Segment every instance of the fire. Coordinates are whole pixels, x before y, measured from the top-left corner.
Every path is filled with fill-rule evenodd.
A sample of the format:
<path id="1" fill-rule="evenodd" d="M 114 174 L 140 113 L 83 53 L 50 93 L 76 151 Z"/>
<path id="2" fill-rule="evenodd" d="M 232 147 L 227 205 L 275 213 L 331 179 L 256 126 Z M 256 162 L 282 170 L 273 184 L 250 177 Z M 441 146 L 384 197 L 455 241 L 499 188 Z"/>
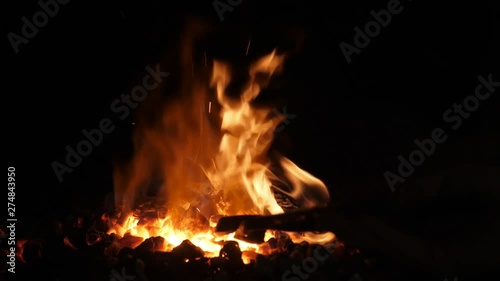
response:
<path id="1" fill-rule="evenodd" d="M 274 51 L 269 55 L 263 58 L 250 68 L 250 80 L 247 87 L 243 92 L 239 101 L 232 101 L 225 92 L 230 79 L 230 74 L 227 66 L 221 63 L 215 62 L 213 72 L 212 83 L 216 88 L 218 102 L 222 105 L 221 117 L 222 121 L 221 129 L 224 133 L 219 148 L 219 152 L 215 159 L 214 169 L 208 172 L 209 179 L 217 188 L 223 191 L 223 213 L 236 214 L 263 214 L 267 212 L 272 214 L 283 213 L 282 209 L 275 200 L 271 187 L 271 182 L 266 175 L 268 170 L 266 164 L 258 162 L 267 151 L 271 138 L 260 138 L 271 133 L 277 124 L 274 120 L 265 118 L 270 114 L 268 109 L 256 110 L 250 104 L 260 93 L 261 87 L 256 80 L 257 74 L 261 73 L 270 76 L 276 71 L 283 61 L 283 56 L 277 56 Z"/>
<path id="2" fill-rule="evenodd" d="M 231 69 L 228 64 L 214 60 L 210 81 L 190 82 L 191 87 L 185 91 L 190 94 L 166 105 L 159 122 L 151 126 L 144 122 L 136 132 L 134 157 L 129 166 L 121 167 L 115 172 L 115 189 L 124 196 L 116 198 L 121 207 L 121 215 L 112 222 L 109 232 L 124 237 L 140 238 L 127 240 L 130 246 L 135 246 L 146 238 L 161 236 L 166 240 L 160 250 L 168 251 L 187 239 L 204 250 L 208 257 L 218 255 L 222 241 L 237 240 L 245 258 L 250 258 L 253 253 L 265 253 L 270 250 L 263 246 L 244 242 L 234 238 L 234 234 L 219 236 L 212 232 L 219 216 L 252 214 L 263 215 L 284 213 L 283 209 L 277 202 L 275 194 L 280 193 L 293 199 L 301 207 L 325 206 L 329 201 L 329 193 L 323 182 L 300 168 L 287 158 L 280 156 L 276 159 L 270 159 L 268 151 L 273 139 L 273 132 L 283 119 L 273 117 L 270 108 L 259 108 L 252 104 L 273 74 L 281 70 L 285 56 L 274 51 L 255 62 L 249 69 L 249 80 L 239 97 L 234 98 L 226 92 L 231 82 Z M 333 233 L 321 234 L 290 234 L 294 240 L 305 240 L 313 242 L 326 242 L 334 238 Z M 282 171 L 283 177 L 271 172 L 271 165 L 278 166 Z M 267 232 L 266 239 L 272 237 L 272 232 Z M 213 126 L 214 117 L 219 125 Z M 214 116 L 216 110 L 220 115 Z"/>

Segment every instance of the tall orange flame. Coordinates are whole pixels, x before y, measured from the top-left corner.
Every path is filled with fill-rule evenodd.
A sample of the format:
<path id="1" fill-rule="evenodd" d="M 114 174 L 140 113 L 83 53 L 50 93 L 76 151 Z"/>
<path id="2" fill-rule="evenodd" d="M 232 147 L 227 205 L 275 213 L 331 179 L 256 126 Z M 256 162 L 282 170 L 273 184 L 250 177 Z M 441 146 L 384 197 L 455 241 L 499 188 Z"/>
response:
<path id="1" fill-rule="evenodd" d="M 323 182 L 300 168 L 287 158 L 280 156 L 277 162 L 281 166 L 285 179 L 276 176 L 268 169 L 271 163 L 268 154 L 273 132 L 282 120 L 278 118 L 271 118 L 271 108 L 256 108 L 252 103 L 273 74 L 281 69 L 285 57 L 274 51 L 254 63 L 249 70 L 249 80 L 238 98 L 230 98 L 226 91 L 231 80 L 230 65 L 214 60 L 210 84 L 196 83 L 187 99 L 167 103 L 160 121 L 152 126 L 143 126 L 135 133 L 136 152 L 130 166 L 116 171 L 115 186 L 123 195 L 119 202 L 126 203 L 122 219 L 113 225 L 109 232 L 123 236 L 127 234 L 144 238 L 155 236 L 163 236 L 167 243 L 164 250 L 168 250 L 187 239 L 204 249 L 208 255 L 216 254 L 220 249 L 219 240 L 234 239 L 232 235 L 217 238 L 207 226 L 211 217 L 219 215 L 263 214 L 277 214 L 285 212 L 275 199 L 275 191 L 295 199 L 301 207 L 325 206 L 329 201 L 329 193 Z M 215 89 L 217 102 L 220 107 L 220 127 L 215 127 L 209 118 L 213 103 L 208 99 L 210 88 Z M 332 239 L 333 234 L 319 236 L 310 234 L 302 239 L 321 241 Z M 239 241 L 241 250 L 259 250 L 258 246 Z M 274 183 L 286 181 L 287 188 L 280 188 Z M 146 192 L 152 188 L 154 199 Z"/>

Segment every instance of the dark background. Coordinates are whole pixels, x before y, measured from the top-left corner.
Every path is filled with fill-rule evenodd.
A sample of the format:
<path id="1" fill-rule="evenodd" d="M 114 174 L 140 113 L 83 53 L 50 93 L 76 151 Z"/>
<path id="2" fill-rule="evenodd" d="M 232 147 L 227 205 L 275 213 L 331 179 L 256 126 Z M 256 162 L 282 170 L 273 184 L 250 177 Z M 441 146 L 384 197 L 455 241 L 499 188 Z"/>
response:
<path id="1" fill-rule="evenodd" d="M 382 175 L 387 169 L 396 172 L 398 155 L 406 156 L 415 148 L 414 139 L 428 138 L 435 127 L 442 127 L 450 136 L 424 164 L 416 169 L 415 176 L 461 165 L 499 165 L 498 90 L 454 132 L 443 122 L 442 114 L 455 103 L 461 103 L 465 97 L 474 93 L 478 75 L 486 76 L 498 70 L 498 26 L 494 14 L 493 1 L 440 3 L 402 1 L 403 10 L 358 54 L 352 55 L 352 62 L 348 64 L 339 47 L 340 42 L 353 43 L 355 25 L 362 29 L 372 18 L 370 10 L 386 9 L 388 1 L 372 1 L 368 4 L 346 1 L 244 1 L 231 12 L 224 13 L 224 21 L 220 21 L 211 1 L 195 3 L 179 1 L 72 1 L 60 7 L 59 13 L 15 54 L 5 36 L 7 62 L 4 78 L 4 115 L 7 165 L 16 167 L 16 195 L 17 215 L 20 223 L 43 217 L 64 217 L 72 208 L 100 206 L 106 194 L 113 191 L 112 173 L 113 161 L 117 158 L 123 159 L 129 156 L 132 115 L 124 121 L 114 120 L 118 127 L 70 174 L 65 174 L 63 183 L 59 183 L 51 167 L 52 161 L 64 162 L 66 144 L 74 147 L 83 137 L 80 131 L 97 127 L 100 119 L 114 116 L 109 107 L 112 101 L 130 90 L 144 74 L 144 67 L 163 61 L 164 69 L 172 74 L 162 83 L 174 85 L 182 73 L 177 61 L 183 29 L 188 17 L 200 17 L 214 28 L 196 51 L 199 58 L 205 50 L 209 59 L 222 58 L 243 64 L 278 47 L 291 53 L 279 82 L 281 86 L 265 94 L 278 98 L 291 114 L 298 114 L 277 137 L 276 147 L 300 166 L 323 180 L 331 190 L 334 200 L 346 205 L 361 206 L 373 212 L 384 212 L 394 198 Z M 20 34 L 23 16 L 30 18 L 39 8 L 35 1 L 9 3 L 5 31 Z M 252 42 L 249 55 L 244 55 L 250 38 Z M 494 73 L 493 80 L 500 80 Z"/>

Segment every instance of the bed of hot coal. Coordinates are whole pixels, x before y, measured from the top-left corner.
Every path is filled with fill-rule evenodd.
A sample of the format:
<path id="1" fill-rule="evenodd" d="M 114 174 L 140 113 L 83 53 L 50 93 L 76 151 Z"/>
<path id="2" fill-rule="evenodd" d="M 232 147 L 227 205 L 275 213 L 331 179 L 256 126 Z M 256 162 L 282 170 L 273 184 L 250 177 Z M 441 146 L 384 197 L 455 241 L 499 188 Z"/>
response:
<path id="1" fill-rule="evenodd" d="M 206 258 L 202 249 L 186 240 L 169 252 L 159 251 L 165 241 L 162 237 L 152 237 L 143 241 L 140 245 L 132 249 L 123 245 L 131 245 L 130 240 L 139 239 L 131 236 L 120 237 L 114 234 L 106 234 L 108 228 L 101 218 L 103 213 L 82 212 L 70 215 L 65 221 L 55 221 L 48 223 L 41 223 L 33 229 L 32 237 L 25 237 L 21 255 L 16 261 L 16 276 L 24 280 L 36 280 L 43 277 L 44 280 L 112 280 L 116 281 L 135 280 L 288 280 L 370 280 L 363 276 L 372 274 L 373 260 L 364 258 L 358 250 L 345 248 L 343 243 L 337 241 L 324 245 L 292 242 L 286 234 L 280 233 L 266 242 L 273 251 L 268 255 L 257 255 L 248 265 L 243 262 L 241 252 L 236 241 L 228 241 L 222 244 L 219 257 Z M 6 250 L 6 246 L 3 242 L 2 250 Z M 6 260 L 1 265 L 5 266 Z"/>

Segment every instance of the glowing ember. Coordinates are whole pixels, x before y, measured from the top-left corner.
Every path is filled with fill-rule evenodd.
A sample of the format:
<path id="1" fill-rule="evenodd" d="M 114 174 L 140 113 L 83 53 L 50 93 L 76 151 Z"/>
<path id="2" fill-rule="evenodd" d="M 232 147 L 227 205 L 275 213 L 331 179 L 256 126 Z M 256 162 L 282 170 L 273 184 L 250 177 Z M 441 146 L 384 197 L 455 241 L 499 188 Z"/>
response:
<path id="1" fill-rule="evenodd" d="M 157 124 L 138 126 L 135 137 L 136 150 L 130 166 L 120 167 L 115 174 L 115 189 L 124 196 L 116 200 L 122 208 L 118 219 L 109 219 L 111 226 L 109 231 L 122 237 L 122 244 L 133 247 L 145 239 L 160 236 L 166 239 L 162 250 L 169 251 L 186 240 L 203 249 L 208 257 L 218 255 L 223 241 L 234 240 L 238 242 L 246 262 L 258 253 L 265 254 L 271 251 L 269 247 L 247 243 L 234 238 L 234 234 L 218 236 L 212 232 L 219 216 L 251 214 L 258 215 L 284 213 L 274 196 L 276 192 L 293 199 L 301 207 L 325 206 L 330 200 L 326 186 L 318 179 L 301 169 L 287 158 L 269 159 L 267 153 L 271 143 L 273 131 L 282 120 L 272 117 L 270 108 L 257 108 L 251 104 L 259 94 L 263 86 L 282 65 L 284 57 L 273 52 L 259 60 L 250 67 L 248 84 L 238 98 L 232 98 L 225 92 L 231 80 L 230 66 L 218 61 L 214 61 L 210 85 L 201 81 L 190 84 L 189 95 L 181 97 L 178 101 L 168 103 L 164 109 L 164 114 Z M 291 238 L 295 241 L 305 240 L 319 243 L 332 241 L 335 234 L 291 233 Z M 216 130 L 208 116 L 219 110 L 220 125 Z M 270 172 L 269 167 L 274 163 L 281 168 L 284 176 L 279 177 Z M 211 88 L 215 88 L 216 98 L 209 98 Z M 155 199 L 146 199 L 152 189 Z M 273 233 L 267 232 L 265 240 L 271 238 Z M 218 100 L 218 107 L 213 101 Z"/>

